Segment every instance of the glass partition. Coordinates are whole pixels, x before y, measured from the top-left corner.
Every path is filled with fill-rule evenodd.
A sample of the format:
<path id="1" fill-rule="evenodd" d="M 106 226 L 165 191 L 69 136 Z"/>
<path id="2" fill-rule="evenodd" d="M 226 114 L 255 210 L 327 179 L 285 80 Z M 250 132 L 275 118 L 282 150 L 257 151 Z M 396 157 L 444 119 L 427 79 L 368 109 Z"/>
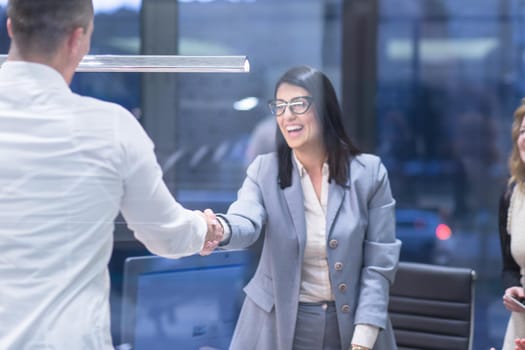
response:
<path id="1" fill-rule="evenodd" d="M 403 226 L 398 225 L 398 236 L 403 236 L 407 243 L 403 249 L 411 249 L 414 242 L 425 240 L 424 236 L 434 236 L 427 247 L 420 246 L 424 256 L 413 257 L 456 266 L 474 267 L 478 274 L 476 297 L 474 349 L 494 347 L 500 348 L 508 316 L 502 305 L 501 258 L 497 226 L 499 196 L 504 188 L 508 173 L 505 163 L 510 151 L 512 114 L 524 93 L 523 76 L 524 11 L 522 1 L 449 1 L 381 0 L 378 36 L 377 151 L 388 168 L 399 210 L 403 213 Z"/>
<path id="2" fill-rule="evenodd" d="M 165 168 L 167 181 L 172 182 L 177 199 L 187 206 L 198 208 L 210 207 L 223 212 L 236 197 L 236 193 L 245 175 L 245 168 L 255 155 L 273 150 L 272 142 L 275 131 L 275 120 L 270 114 L 265 102 L 273 96 L 274 84 L 282 73 L 293 65 L 309 64 L 327 72 L 339 89 L 340 73 L 340 17 L 337 10 L 342 1 L 325 2 L 321 1 L 268 1 L 181 1 L 178 6 L 179 16 L 179 55 L 247 55 L 251 64 L 250 74 L 180 74 L 176 76 L 177 90 L 177 108 L 171 117 L 176 117 L 175 137 L 176 143 L 169 162 Z"/>

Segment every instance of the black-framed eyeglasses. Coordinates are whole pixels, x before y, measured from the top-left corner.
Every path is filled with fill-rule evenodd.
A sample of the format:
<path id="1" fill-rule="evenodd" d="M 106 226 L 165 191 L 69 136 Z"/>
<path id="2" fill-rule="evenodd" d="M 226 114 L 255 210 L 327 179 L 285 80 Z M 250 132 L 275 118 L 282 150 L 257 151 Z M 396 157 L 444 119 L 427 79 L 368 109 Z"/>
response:
<path id="1" fill-rule="evenodd" d="M 292 98 L 288 103 L 286 100 L 278 99 L 271 100 L 267 103 L 272 114 L 276 116 L 281 116 L 285 111 L 287 106 L 289 107 L 291 112 L 298 115 L 306 113 L 309 109 L 314 99 L 310 96 L 300 96 Z"/>

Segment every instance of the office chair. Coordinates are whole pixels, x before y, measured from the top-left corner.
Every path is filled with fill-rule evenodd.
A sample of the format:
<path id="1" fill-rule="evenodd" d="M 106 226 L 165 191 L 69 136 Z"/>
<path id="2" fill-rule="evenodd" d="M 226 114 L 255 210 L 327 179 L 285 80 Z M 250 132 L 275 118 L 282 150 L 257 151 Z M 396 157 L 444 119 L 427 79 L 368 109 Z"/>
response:
<path id="1" fill-rule="evenodd" d="M 416 263 L 400 262 L 395 281 L 390 291 L 390 297 L 389 312 L 399 350 L 472 350 L 474 300 L 474 283 L 476 276 L 474 269 L 451 267 Z"/>

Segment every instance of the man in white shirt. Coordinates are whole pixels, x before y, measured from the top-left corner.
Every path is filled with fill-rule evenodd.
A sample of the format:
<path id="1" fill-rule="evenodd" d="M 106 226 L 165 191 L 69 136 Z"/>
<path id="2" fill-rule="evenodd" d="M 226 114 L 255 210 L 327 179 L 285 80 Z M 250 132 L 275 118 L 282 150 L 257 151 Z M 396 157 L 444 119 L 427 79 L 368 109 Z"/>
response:
<path id="1" fill-rule="evenodd" d="M 175 201 L 162 180 L 162 174 L 153 151 L 153 144 L 139 124 L 130 113 L 120 106 L 75 94 L 70 90 L 69 85 L 78 64 L 89 49 L 93 25 L 93 6 L 91 0 L 10 0 L 8 4 L 8 32 L 12 41 L 7 61 L 0 70 L 0 225 L 0 349 L 97 349 L 112 349 L 108 304 L 109 284 L 107 265 L 112 253 L 114 220 L 120 210 L 137 238 L 152 252 L 169 258 L 200 252 L 205 255 L 216 247 L 223 234 L 212 212 L 200 213 L 187 210 Z"/>

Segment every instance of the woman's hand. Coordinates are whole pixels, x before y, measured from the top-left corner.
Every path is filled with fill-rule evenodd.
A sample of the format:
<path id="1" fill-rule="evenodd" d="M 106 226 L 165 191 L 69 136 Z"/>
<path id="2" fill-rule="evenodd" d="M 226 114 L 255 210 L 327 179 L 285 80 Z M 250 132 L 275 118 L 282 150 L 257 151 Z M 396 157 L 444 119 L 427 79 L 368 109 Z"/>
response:
<path id="1" fill-rule="evenodd" d="M 519 338 L 515 340 L 516 348 L 516 350 L 525 350 L 525 338 Z"/>
<path id="2" fill-rule="evenodd" d="M 360 345 L 352 344 L 351 344 L 351 350 L 371 350 L 368 348 Z"/>
<path id="3" fill-rule="evenodd" d="M 525 305 L 521 306 L 509 297 L 511 296 L 517 299 L 524 298 L 525 298 L 525 292 L 523 288 L 523 287 L 518 286 L 514 286 L 509 288 L 505 290 L 505 293 L 503 297 L 503 303 L 506 309 L 512 312 L 525 312 Z"/>

